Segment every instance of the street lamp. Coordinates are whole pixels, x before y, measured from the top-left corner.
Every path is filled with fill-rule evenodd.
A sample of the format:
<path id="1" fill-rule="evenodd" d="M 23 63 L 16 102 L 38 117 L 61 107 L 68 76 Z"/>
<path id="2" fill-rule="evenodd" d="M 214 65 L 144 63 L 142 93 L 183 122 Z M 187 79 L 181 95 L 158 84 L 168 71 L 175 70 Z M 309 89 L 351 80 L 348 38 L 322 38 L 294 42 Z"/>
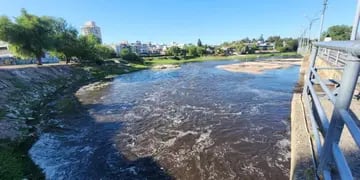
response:
<path id="1" fill-rule="evenodd" d="M 303 53 L 304 48 L 306 44 L 305 39 L 307 28 L 306 26 L 305 29 L 303 25 L 302 27 L 302 30 L 300 36 L 299 44 L 298 49 L 298 53 L 300 53 L 298 54 Z"/>
<path id="2" fill-rule="evenodd" d="M 358 0 L 357 7 L 357 8 L 354 21 L 352 29 L 351 39 L 349 40 L 356 40 L 358 29 L 360 17 L 360 0 Z"/>
<path id="3" fill-rule="evenodd" d="M 314 22 L 320 19 L 321 18 L 317 18 L 311 19 L 307 16 L 305 16 L 309 21 L 309 30 L 308 34 L 309 32 L 308 41 L 308 45 L 309 47 L 307 48 L 310 48 L 310 43 L 311 33 L 311 29 Z"/>
<path id="4" fill-rule="evenodd" d="M 320 28 L 319 33 L 318 41 L 320 41 L 323 28 L 324 18 L 325 13 L 327 6 L 327 1 L 329 0 L 324 0 L 322 13 L 321 16 Z"/>

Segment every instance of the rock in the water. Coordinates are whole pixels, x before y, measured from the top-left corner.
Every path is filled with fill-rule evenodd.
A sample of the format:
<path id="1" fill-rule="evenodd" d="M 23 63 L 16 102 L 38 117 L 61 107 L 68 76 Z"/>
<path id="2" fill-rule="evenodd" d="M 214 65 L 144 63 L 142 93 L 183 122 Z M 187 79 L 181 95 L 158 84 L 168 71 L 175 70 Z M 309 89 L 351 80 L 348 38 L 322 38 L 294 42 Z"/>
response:
<path id="1" fill-rule="evenodd" d="M 176 64 L 170 64 L 166 65 L 157 65 L 152 67 L 152 69 L 175 69 L 180 68 L 180 66 Z"/>

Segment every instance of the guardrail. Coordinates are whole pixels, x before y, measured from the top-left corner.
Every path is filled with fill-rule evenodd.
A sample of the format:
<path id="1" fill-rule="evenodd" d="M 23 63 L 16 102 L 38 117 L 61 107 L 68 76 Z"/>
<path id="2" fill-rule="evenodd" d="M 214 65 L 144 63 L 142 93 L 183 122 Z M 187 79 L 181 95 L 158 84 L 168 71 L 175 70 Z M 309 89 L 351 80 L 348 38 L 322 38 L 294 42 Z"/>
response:
<path id="1" fill-rule="evenodd" d="M 310 65 L 304 84 L 304 98 L 307 105 L 310 118 L 315 149 L 314 150 L 318 176 L 323 179 L 331 179 L 333 175 L 331 170 L 336 169 L 341 179 L 353 179 L 352 173 L 339 145 L 340 138 L 345 124 L 358 147 L 360 147 L 360 130 L 355 121 L 348 111 L 352 100 L 358 77 L 360 70 L 360 41 L 332 41 L 326 42 L 314 43 L 309 61 Z M 321 78 L 317 71 L 324 70 L 328 68 L 316 67 L 315 63 L 318 56 L 322 56 L 335 63 L 334 65 L 343 65 L 343 70 L 342 77 L 340 82 L 335 82 L 337 89 L 333 90 L 328 87 L 328 82 Z M 318 95 L 320 90 L 327 96 L 328 100 L 335 106 L 331 117 L 327 117 Z M 315 89 L 315 85 L 321 87 Z"/>
<path id="2" fill-rule="evenodd" d="M 335 66 L 344 66 L 345 64 L 346 56 L 347 56 L 346 52 L 338 50 L 331 49 L 325 48 L 319 48 L 319 54 L 318 52 L 319 57 L 320 57 L 324 60 L 329 62 L 330 63 Z"/>

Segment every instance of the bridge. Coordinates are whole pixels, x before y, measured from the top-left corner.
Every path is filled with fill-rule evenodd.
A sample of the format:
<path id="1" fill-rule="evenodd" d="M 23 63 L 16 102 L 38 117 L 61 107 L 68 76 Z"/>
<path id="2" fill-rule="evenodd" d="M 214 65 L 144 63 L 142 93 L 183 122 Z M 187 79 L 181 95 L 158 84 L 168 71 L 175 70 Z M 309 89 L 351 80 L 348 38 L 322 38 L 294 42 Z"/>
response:
<path id="1" fill-rule="evenodd" d="M 360 85 L 359 81 L 360 63 L 360 40 L 356 40 L 358 29 L 360 13 L 360 0 L 359 2 L 353 27 L 351 40 L 347 41 L 336 41 L 309 43 L 302 43 L 297 52 L 304 54 L 304 60 L 302 68 L 306 67 L 303 72 L 304 78 L 302 82 L 303 90 L 294 95 L 292 110 L 292 147 L 291 179 L 305 179 L 309 178 L 322 179 L 356 179 L 360 178 L 360 150 L 360 123 L 359 119 L 360 115 Z M 305 125 L 304 129 L 299 124 Z M 300 113 L 304 113 L 303 117 Z"/>

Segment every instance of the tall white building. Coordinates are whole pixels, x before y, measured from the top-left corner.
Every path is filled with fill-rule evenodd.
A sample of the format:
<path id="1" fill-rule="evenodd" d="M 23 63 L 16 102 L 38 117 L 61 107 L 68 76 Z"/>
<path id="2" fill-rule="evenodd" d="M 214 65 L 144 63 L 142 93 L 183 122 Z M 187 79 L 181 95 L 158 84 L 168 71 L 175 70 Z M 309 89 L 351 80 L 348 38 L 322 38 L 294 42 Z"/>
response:
<path id="1" fill-rule="evenodd" d="M 99 38 L 100 42 L 102 42 L 101 32 L 100 27 L 96 26 L 95 22 L 93 21 L 89 21 L 84 24 L 84 25 L 81 29 L 81 34 L 87 36 L 85 35 L 89 35 L 92 34 L 98 38 Z"/>

